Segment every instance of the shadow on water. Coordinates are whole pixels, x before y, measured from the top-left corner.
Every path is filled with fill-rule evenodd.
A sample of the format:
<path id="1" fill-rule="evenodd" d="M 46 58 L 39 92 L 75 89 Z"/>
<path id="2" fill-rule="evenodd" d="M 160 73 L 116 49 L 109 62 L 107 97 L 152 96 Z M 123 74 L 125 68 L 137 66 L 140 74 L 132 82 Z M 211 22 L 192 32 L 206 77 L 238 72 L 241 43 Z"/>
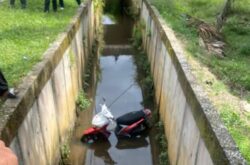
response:
<path id="1" fill-rule="evenodd" d="M 158 164 L 155 152 L 155 147 L 151 147 L 152 143 L 152 138 L 151 133 L 147 132 L 141 135 L 131 139 L 118 139 L 113 131 L 108 141 L 102 141 L 91 144 L 83 144 L 79 141 L 84 129 L 91 127 L 90 123 L 94 114 L 99 112 L 101 108 L 99 103 L 102 103 L 102 98 L 105 97 L 107 106 L 113 104 L 110 108 L 112 113 L 116 118 L 128 112 L 143 109 L 143 96 L 141 88 L 136 81 L 137 71 L 134 60 L 134 52 L 129 45 L 129 39 L 132 37 L 133 21 L 125 16 L 120 15 L 114 18 L 109 15 L 105 15 L 103 18 L 103 22 L 105 30 L 104 37 L 108 51 L 103 51 L 102 55 L 97 63 L 100 68 L 100 77 L 96 85 L 91 86 L 88 92 L 89 97 L 93 98 L 93 103 L 91 108 L 83 112 L 80 112 L 76 122 L 76 125 L 70 147 L 70 161 L 75 165 L 81 164 L 90 165 L 103 165 L 107 164 L 111 165 L 115 164 L 126 165 L 140 164 L 147 165 Z M 130 85 L 131 86 L 122 96 L 117 99 Z"/>

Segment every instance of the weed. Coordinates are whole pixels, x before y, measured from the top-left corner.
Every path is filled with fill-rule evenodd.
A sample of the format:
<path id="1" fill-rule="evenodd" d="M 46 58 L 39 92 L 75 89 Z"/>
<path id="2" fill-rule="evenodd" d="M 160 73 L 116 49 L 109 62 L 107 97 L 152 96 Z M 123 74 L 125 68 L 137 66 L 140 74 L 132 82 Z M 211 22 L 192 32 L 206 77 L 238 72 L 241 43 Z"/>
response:
<path id="1" fill-rule="evenodd" d="M 142 45 L 142 34 L 145 29 L 145 22 L 141 21 L 139 22 L 138 22 L 134 25 L 132 37 L 131 41 L 133 46 L 134 46 L 136 50 L 140 50 Z"/>
<path id="2" fill-rule="evenodd" d="M 165 152 L 161 152 L 159 156 L 159 161 L 160 159 L 159 164 L 161 165 L 165 165 L 169 164 L 168 158 L 168 154 Z"/>
<path id="3" fill-rule="evenodd" d="M 137 65 L 137 72 L 139 73 L 137 76 L 137 81 L 140 85 L 142 89 L 143 93 L 143 99 L 144 105 L 149 106 L 153 104 L 154 104 L 154 99 L 155 97 L 154 90 L 155 92 L 154 87 L 153 79 L 150 72 L 150 65 L 147 59 L 147 57 L 145 53 L 139 53 L 138 51 L 134 57 L 136 65 Z"/>
<path id="4" fill-rule="evenodd" d="M 72 164 L 70 163 L 69 162 L 70 148 L 68 142 L 67 144 L 63 144 L 60 148 L 61 158 L 59 164 L 60 165 L 68 165 Z"/>
<path id="5" fill-rule="evenodd" d="M 91 103 L 92 102 L 88 99 L 87 98 L 84 92 L 82 91 L 80 91 L 76 101 L 76 105 L 79 107 L 80 111 L 86 110 L 90 105 Z"/>
<path id="6" fill-rule="evenodd" d="M 144 103 L 145 105 L 149 105 L 154 104 L 154 86 L 153 79 L 150 72 L 150 64 L 147 58 L 147 56 L 142 50 L 141 52 L 142 40 L 142 31 L 145 30 L 145 22 L 143 22 L 141 21 L 134 26 L 132 39 L 131 40 L 132 44 L 137 51 L 134 57 L 135 62 L 137 67 L 137 72 L 139 73 L 137 76 L 137 82 L 139 82 L 143 92 Z"/>
<path id="7" fill-rule="evenodd" d="M 91 52 L 89 52 L 89 55 L 87 60 L 86 61 L 84 78 L 84 86 L 83 84 L 84 91 L 88 91 L 87 90 L 91 84 L 93 84 L 92 79 L 93 81 L 93 76 L 97 76 L 97 80 L 98 79 L 100 74 L 99 73 L 98 61 L 99 55 L 103 48 L 105 43 L 104 44 L 103 33 L 104 33 L 103 30 L 104 29 L 102 23 L 102 16 L 103 12 L 104 2 L 103 0 L 94 0 L 95 18 L 95 26 L 96 24 L 95 32 L 94 41 L 92 45 Z M 86 37 L 84 41 L 83 39 L 83 45 L 86 45 Z M 97 75 L 94 74 L 97 69 Z"/>
<path id="8" fill-rule="evenodd" d="M 167 150 L 168 152 L 167 141 L 165 137 L 164 125 L 163 124 L 160 120 L 159 122 L 155 124 L 158 134 L 155 136 L 156 140 L 157 141 L 159 146 L 160 146 L 160 150 L 159 161 L 160 165 L 165 165 L 170 164 L 169 162 L 168 155 Z"/>

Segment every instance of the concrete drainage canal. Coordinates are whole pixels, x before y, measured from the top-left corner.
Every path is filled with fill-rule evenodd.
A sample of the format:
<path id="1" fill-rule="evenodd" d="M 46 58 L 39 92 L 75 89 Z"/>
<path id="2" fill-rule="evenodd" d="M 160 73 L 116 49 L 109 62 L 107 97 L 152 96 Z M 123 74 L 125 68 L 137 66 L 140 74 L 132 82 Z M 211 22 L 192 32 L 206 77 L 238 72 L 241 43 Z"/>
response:
<path id="1" fill-rule="evenodd" d="M 102 4 L 100 0 L 86 1 L 79 9 L 67 32 L 59 37 L 44 54 L 44 59 L 36 65 L 20 85 L 19 99 L 6 101 L 0 111 L 0 137 L 18 156 L 19 164 L 59 164 L 67 164 L 79 165 L 84 164 L 88 165 L 119 164 L 123 165 L 132 164 L 149 164 L 164 165 L 168 164 L 168 158 L 172 164 L 247 164 L 230 135 L 221 121 L 217 112 L 196 80 L 186 59 L 184 52 L 177 42 L 173 32 L 165 23 L 160 16 L 153 8 L 147 0 L 137 1 L 127 1 L 107 0 L 103 19 L 103 27 L 99 26 L 101 22 L 99 18 L 102 11 Z M 117 118 L 129 112 L 139 110 L 145 107 L 152 110 L 152 128 L 132 138 L 125 139 L 117 138 L 112 130 L 107 141 L 82 143 L 80 140 L 84 130 L 92 127 L 91 122 L 94 115 L 99 112 L 103 97 L 106 98 L 106 103 L 110 108 L 113 116 Z M 123 14 L 137 17 L 138 22 L 134 22 Z M 85 105 L 82 112 L 75 106 L 76 102 L 79 107 Z M 101 45 L 101 38 L 104 38 L 105 44 Z M 136 7 L 134 9 L 130 3 L 134 3 Z M 85 92 L 80 92 L 83 86 Z M 162 122 L 158 122 L 159 115 Z M 102 52 L 99 46 L 103 46 Z M 165 140 L 168 139 L 168 146 Z M 90 99 L 89 103 L 86 98 Z"/>
<path id="2" fill-rule="evenodd" d="M 152 83 L 147 87 L 151 89 L 147 91 L 141 88 L 143 79 L 151 79 L 141 72 L 135 57 L 139 53 L 135 51 L 130 44 L 131 42 L 133 27 L 133 21 L 124 14 L 119 14 L 113 15 L 107 14 L 103 16 L 104 36 L 105 45 L 103 51 L 100 53 L 99 58 L 92 58 L 91 72 L 91 77 L 88 78 L 88 83 L 89 87 L 85 91 L 91 99 L 92 103 L 91 107 L 83 112 L 79 112 L 70 146 L 70 155 L 68 161 L 69 164 L 101 165 L 108 164 L 112 165 L 115 164 L 125 165 L 132 164 L 141 164 L 146 165 L 159 164 L 159 160 L 160 150 L 155 146 L 159 146 L 156 141 L 160 139 L 155 139 L 156 131 L 155 124 L 152 124 L 152 128 L 133 138 L 118 138 L 113 131 L 107 141 L 96 141 L 93 143 L 82 143 L 80 139 L 85 128 L 92 126 L 90 123 L 94 114 L 100 112 L 100 104 L 103 103 L 102 98 L 106 98 L 106 103 L 110 108 L 113 115 L 116 118 L 126 113 L 142 109 L 146 106 L 153 111 L 154 107 L 152 100 L 154 91 L 152 87 Z M 153 112 L 152 120 L 157 121 L 157 115 Z M 136 59 L 141 61 L 146 59 Z M 149 91 L 151 93 L 145 93 Z"/>

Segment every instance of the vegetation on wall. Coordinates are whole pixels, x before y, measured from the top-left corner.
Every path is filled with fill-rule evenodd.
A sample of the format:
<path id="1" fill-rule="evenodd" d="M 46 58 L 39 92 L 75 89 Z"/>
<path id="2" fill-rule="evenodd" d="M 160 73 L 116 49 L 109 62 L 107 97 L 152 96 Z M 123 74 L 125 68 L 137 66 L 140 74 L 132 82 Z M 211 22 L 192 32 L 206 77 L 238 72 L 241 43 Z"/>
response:
<path id="1" fill-rule="evenodd" d="M 133 32 L 133 36 L 131 40 L 133 47 L 137 50 L 134 56 L 135 62 L 137 67 L 137 71 L 138 75 L 137 76 L 137 80 L 139 83 L 141 87 L 144 94 L 144 104 L 147 104 L 149 101 L 149 104 L 155 103 L 151 101 L 154 100 L 154 88 L 153 78 L 152 78 L 150 70 L 150 64 L 147 58 L 147 57 L 146 53 L 142 50 L 142 31 L 145 26 L 140 22 L 138 22 L 134 27 Z"/>
<path id="2" fill-rule="evenodd" d="M 85 93 L 83 92 L 85 91 L 80 91 L 77 98 L 76 103 L 76 104 L 78 107 L 80 111 L 82 111 L 86 109 L 91 105 L 91 101 L 87 98 Z"/>
<path id="3" fill-rule="evenodd" d="M 106 4 L 104 8 L 104 13 L 108 13 L 112 15 L 119 15 L 121 13 L 122 9 L 121 7 L 122 7 L 120 3 L 121 3 L 120 0 L 108 0 L 110 1 L 106 1 Z"/>
<path id="4" fill-rule="evenodd" d="M 70 151 L 70 147 L 68 142 L 66 143 L 62 145 L 61 145 L 60 149 L 61 157 L 59 163 L 59 165 L 70 165 L 71 164 L 69 159 Z"/>
<path id="5" fill-rule="evenodd" d="M 102 17 L 104 5 L 104 1 L 102 0 L 94 0 L 94 4 L 95 22 L 95 30 L 94 41 L 92 46 L 91 51 L 88 56 L 88 58 L 86 64 L 84 78 L 84 85 L 83 87 L 85 92 L 87 92 L 88 87 L 94 82 L 92 80 L 93 76 L 96 76 L 98 80 L 99 78 L 99 73 L 100 71 L 98 63 L 99 56 L 104 47 L 104 41 L 103 36 L 104 31 L 103 30 Z M 83 45 L 86 45 L 86 40 L 87 39 L 83 40 Z M 93 75 L 95 72 L 96 71 L 97 75 Z"/>
<path id="6" fill-rule="evenodd" d="M 156 128 L 158 133 L 157 133 L 155 137 L 159 147 L 160 147 L 159 164 L 162 165 L 166 165 L 170 164 L 168 157 L 168 148 L 166 139 L 165 135 L 164 126 L 162 122 L 160 120 L 157 124 L 156 122 Z"/>
<path id="7" fill-rule="evenodd" d="M 135 49 L 141 51 L 142 53 L 142 34 L 144 30 L 145 32 L 145 22 L 141 21 L 137 21 L 134 26 L 133 31 L 132 37 L 133 36 L 131 39 L 132 44 Z"/>
<path id="8" fill-rule="evenodd" d="M 142 89 L 143 93 L 143 104 L 145 107 L 149 107 L 151 109 L 158 109 L 155 105 L 155 90 L 154 85 L 153 78 L 151 75 L 150 68 L 150 64 L 147 57 L 146 53 L 142 50 L 142 32 L 145 31 L 145 23 L 143 22 L 137 22 L 133 30 L 133 36 L 131 40 L 132 44 L 137 51 L 136 52 L 134 56 L 134 60 L 136 64 L 137 68 L 137 72 L 138 74 L 136 78 Z M 163 123 L 159 121 L 159 114 L 157 110 L 153 110 L 153 123 L 156 123 L 154 128 L 154 132 L 157 132 L 157 135 L 155 136 L 157 143 L 160 147 L 160 151 L 159 160 L 160 165 L 166 165 L 168 164 L 167 143 L 165 136 Z"/>

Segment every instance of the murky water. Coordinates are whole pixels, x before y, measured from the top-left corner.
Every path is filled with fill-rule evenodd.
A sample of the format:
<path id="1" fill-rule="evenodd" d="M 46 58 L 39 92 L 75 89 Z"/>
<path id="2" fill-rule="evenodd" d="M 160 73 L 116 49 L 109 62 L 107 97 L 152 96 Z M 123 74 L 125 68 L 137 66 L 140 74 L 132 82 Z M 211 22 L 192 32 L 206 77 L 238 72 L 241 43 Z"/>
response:
<path id="1" fill-rule="evenodd" d="M 96 111 L 99 112 L 100 108 L 99 103 L 102 103 L 102 97 L 105 97 L 107 105 L 112 104 L 111 109 L 114 116 L 117 117 L 131 111 L 138 110 L 142 108 L 141 101 L 142 103 L 142 93 L 140 88 L 135 81 L 136 69 L 133 63 L 133 57 L 130 55 L 121 55 L 117 57 L 112 55 L 108 56 L 101 57 L 100 61 L 101 71 L 101 79 L 97 86 L 97 90 L 95 99 L 96 101 Z M 123 165 L 131 164 L 131 159 L 134 162 L 139 162 L 144 165 L 152 165 L 152 159 L 149 138 L 147 135 L 142 136 L 138 138 L 125 140 L 118 140 L 116 136 L 112 133 L 110 137 L 108 142 L 91 145 L 88 149 L 85 164 L 90 165 L 118 164 Z M 118 96 L 120 98 L 114 102 Z M 125 93 L 122 95 L 120 94 Z"/>
<path id="2" fill-rule="evenodd" d="M 116 118 L 128 112 L 138 110 L 143 108 L 142 103 L 143 100 L 141 88 L 136 81 L 136 67 L 133 60 L 133 52 L 129 46 L 129 38 L 131 38 L 133 22 L 125 17 L 117 17 L 115 20 L 105 16 L 103 20 L 105 31 L 104 39 L 105 37 L 106 48 L 109 47 L 108 51 L 104 51 L 98 62 L 100 67 L 99 80 L 95 86 L 95 82 L 88 93 L 89 96 L 93 98 L 93 105 L 86 111 L 79 113 L 79 116 L 76 122 L 76 126 L 71 143 L 71 151 L 70 156 L 71 164 L 78 165 L 103 165 L 107 164 L 111 165 L 115 164 L 122 165 L 133 165 L 137 164 L 148 165 L 156 164 L 155 147 L 151 148 L 153 142 L 152 137 L 145 133 L 133 139 L 118 139 L 113 132 L 109 138 L 109 141 L 103 142 L 103 141 L 91 144 L 82 144 L 80 140 L 83 130 L 91 126 L 90 123 L 94 114 L 99 112 L 101 108 L 99 104 L 103 103 L 102 99 L 104 96 L 107 105 L 111 105 L 110 109 L 112 113 Z M 114 45 L 119 45 L 118 47 Z"/>
<path id="3" fill-rule="evenodd" d="M 82 144 L 80 140 L 83 130 L 90 126 L 89 122 L 92 118 L 91 109 L 81 112 L 79 118 L 78 116 L 77 124 L 71 146 L 71 160 L 72 164 L 98 165 L 113 164 L 118 164 L 122 165 L 133 164 L 131 161 L 146 165 L 152 165 L 153 161 L 150 144 L 150 139 L 147 133 L 142 134 L 142 135 L 132 139 L 118 139 L 113 132 L 109 138 L 110 141 L 91 144 Z M 89 92 L 95 95 L 95 105 L 91 107 L 96 114 L 100 111 L 100 103 L 103 103 L 102 98 L 106 98 L 107 105 L 111 105 L 110 109 L 114 116 L 118 117 L 128 112 L 144 108 L 141 104 L 143 99 L 142 96 L 142 92 L 135 80 L 136 74 L 136 67 L 134 64 L 132 55 L 121 55 L 117 56 L 109 55 L 100 57 L 100 64 L 101 74 L 100 79 L 97 85 L 96 94 L 93 89 Z M 86 152 L 86 156 L 84 159 L 84 152 Z"/>
<path id="4" fill-rule="evenodd" d="M 108 15 L 105 15 L 103 20 L 104 28 L 104 38 L 106 45 L 120 45 L 129 44 L 129 39 L 131 38 L 132 34 L 133 28 L 131 28 L 133 25 L 133 21 L 127 17 L 122 15 L 118 16 L 115 17 L 111 19 Z"/>

